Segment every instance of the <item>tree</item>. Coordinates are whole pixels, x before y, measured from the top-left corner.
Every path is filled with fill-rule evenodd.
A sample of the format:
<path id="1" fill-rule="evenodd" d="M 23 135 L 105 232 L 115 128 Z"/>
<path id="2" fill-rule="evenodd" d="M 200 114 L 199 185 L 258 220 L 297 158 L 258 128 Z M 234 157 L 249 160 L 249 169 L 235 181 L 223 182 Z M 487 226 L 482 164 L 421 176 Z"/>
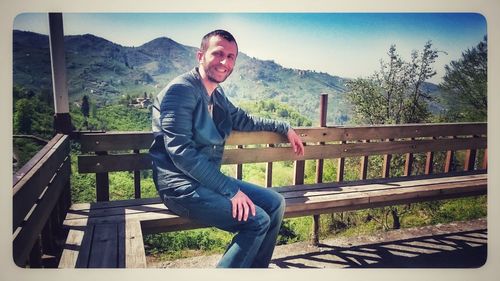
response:
<path id="1" fill-rule="evenodd" d="M 33 103 L 28 99 L 23 98 L 17 101 L 15 105 L 14 126 L 18 133 L 23 134 L 32 134 L 32 116 L 34 109 Z"/>
<path id="2" fill-rule="evenodd" d="M 423 86 L 425 82 L 436 74 L 432 66 L 438 56 L 438 51 L 432 48 L 432 44 L 429 40 L 424 46 L 422 52 L 413 51 L 411 54 L 411 62 L 405 62 L 396 51 L 396 46 L 392 45 L 388 50 L 389 61 L 380 61 L 380 71 L 376 71 L 373 75 L 368 78 L 358 78 L 347 83 L 348 90 L 347 97 L 353 107 L 355 122 L 365 124 L 391 124 L 418 123 L 426 120 L 430 114 L 426 104 L 431 98 L 428 94 Z"/>
<path id="3" fill-rule="evenodd" d="M 442 82 L 439 86 L 444 90 L 443 101 L 447 108 L 445 116 L 446 121 L 487 121 L 487 37 L 485 36 L 481 42 L 479 42 L 477 46 L 462 53 L 462 57 L 458 61 L 453 61 L 444 67 L 446 72 Z"/>
<path id="4" fill-rule="evenodd" d="M 82 99 L 81 110 L 83 116 L 87 118 L 89 117 L 90 106 L 89 103 L 89 99 L 87 95 L 84 95 Z"/>
<path id="5" fill-rule="evenodd" d="M 87 129 L 88 127 L 88 120 L 90 108 L 89 101 L 89 99 L 87 95 L 84 95 L 82 99 L 81 110 L 82 114 L 84 117 L 84 125 Z"/>
<path id="6" fill-rule="evenodd" d="M 393 124 L 418 123 L 426 121 L 430 115 L 428 103 L 431 99 L 424 86 L 425 82 L 436 74 L 432 66 L 438 56 L 438 51 L 432 48 L 432 43 L 428 41 L 421 52 L 412 51 L 409 63 L 404 61 L 397 52 L 395 45 L 391 45 L 387 54 L 389 58 L 388 62 L 381 60 L 380 65 L 380 70 L 375 72 L 370 78 L 360 78 L 350 81 L 347 85 L 348 89 L 347 96 L 353 107 L 355 121 L 364 124 Z M 394 230 L 400 228 L 400 217 L 410 206 L 402 207 L 391 206 L 381 211 L 382 222 L 390 213 L 392 217 Z"/>

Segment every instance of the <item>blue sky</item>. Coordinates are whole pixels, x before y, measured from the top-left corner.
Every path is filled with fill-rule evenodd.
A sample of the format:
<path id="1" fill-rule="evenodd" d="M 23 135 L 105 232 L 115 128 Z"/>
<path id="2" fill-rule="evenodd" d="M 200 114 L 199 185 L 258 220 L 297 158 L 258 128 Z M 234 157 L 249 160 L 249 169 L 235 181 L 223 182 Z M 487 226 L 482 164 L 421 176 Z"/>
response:
<path id="1" fill-rule="evenodd" d="M 448 54 L 441 53 L 434 66 L 438 73 L 430 82 L 439 83 L 444 73 L 444 66 L 452 61 L 460 58 L 462 52 L 477 45 L 487 33 L 486 19 L 482 15 L 473 13 L 163 13 L 64 13 L 64 32 L 69 35 L 90 33 L 104 38 L 124 46 L 139 46 L 153 39 L 164 36 L 186 45 L 197 47 L 202 36 L 213 29 L 221 28 L 229 30 L 236 37 L 241 52 L 260 59 L 273 60 L 285 67 L 314 70 L 349 78 L 365 77 L 370 75 L 379 68 L 380 59 L 386 59 L 386 54 L 391 44 L 395 44 L 399 54 L 408 60 L 412 50 L 421 50 L 426 42 L 430 40 L 435 48 Z M 14 21 L 14 29 L 27 30 L 48 34 L 47 14 L 19 14 Z"/>

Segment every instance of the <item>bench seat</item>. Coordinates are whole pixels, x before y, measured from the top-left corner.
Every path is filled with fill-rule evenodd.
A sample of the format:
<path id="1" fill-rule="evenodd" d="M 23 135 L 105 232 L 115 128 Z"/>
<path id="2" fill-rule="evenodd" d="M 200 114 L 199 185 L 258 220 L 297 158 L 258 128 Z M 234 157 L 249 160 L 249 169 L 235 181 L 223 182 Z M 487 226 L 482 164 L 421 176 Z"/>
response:
<path id="1" fill-rule="evenodd" d="M 179 217 L 168 210 L 159 198 L 148 198 L 105 202 L 74 204 L 68 212 L 63 225 L 70 231 L 58 267 L 62 268 L 102 267 L 109 268 L 121 267 L 134 268 L 146 267 L 146 262 L 143 238 L 143 234 L 148 234 L 203 227 L 184 218 Z M 431 175 L 332 183 L 308 184 L 274 188 L 286 198 L 285 218 L 362 209 L 393 205 L 487 194 L 487 174 L 483 171 L 449 173 L 445 175 Z"/>

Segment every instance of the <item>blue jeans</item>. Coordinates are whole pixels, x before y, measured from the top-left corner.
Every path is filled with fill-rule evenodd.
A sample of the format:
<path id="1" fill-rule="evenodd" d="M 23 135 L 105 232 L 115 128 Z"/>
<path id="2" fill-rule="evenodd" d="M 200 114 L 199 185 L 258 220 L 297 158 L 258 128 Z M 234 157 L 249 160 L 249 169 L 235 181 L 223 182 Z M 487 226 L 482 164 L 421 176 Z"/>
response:
<path id="1" fill-rule="evenodd" d="M 213 226 L 226 231 L 236 233 L 217 266 L 224 268 L 267 268 L 271 259 L 280 227 L 282 222 L 285 209 L 285 200 L 280 194 L 271 189 L 262 187 L 235 179 L 241 191 L 247 195 L 253 202 L 256 208 L 256 216 L 249 215 L 247 221 L 240 221 L 232 217 L 232 205 L 229 199 L 207 188 L 200 186 L 188 195 L 180 198 L 176 197 L 168 197 L 160 192 L 160 196 L 167 207 L 177 214 L 206 225 Z"/>

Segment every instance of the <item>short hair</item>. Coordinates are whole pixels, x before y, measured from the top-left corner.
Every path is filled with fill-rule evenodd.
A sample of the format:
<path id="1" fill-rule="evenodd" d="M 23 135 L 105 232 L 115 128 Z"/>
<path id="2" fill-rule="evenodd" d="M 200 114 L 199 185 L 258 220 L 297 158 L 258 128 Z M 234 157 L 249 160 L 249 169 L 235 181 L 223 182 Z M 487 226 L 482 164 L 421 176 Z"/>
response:
<path id="1" fill-rule="evenodd" d="M 234 42 L 238 48 L 238 46 L 236 40 L 233 36 L 232 34 L 225 30 L 218 29 L 210 32 L 205 35 L 202 39 L 200 47 L 200 50 L 204 52 L 205 51 L 208 49 L 208 42 L 212 36 L 219 36 L 230 42 Z"/>

